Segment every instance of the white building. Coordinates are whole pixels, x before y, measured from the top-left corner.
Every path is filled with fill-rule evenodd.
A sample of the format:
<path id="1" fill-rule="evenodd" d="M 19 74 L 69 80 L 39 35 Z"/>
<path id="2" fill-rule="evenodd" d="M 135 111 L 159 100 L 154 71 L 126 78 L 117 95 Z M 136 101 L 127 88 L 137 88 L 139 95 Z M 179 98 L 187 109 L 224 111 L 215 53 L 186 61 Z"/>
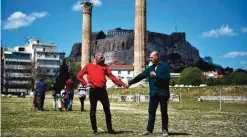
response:
<path id="1" fill-rule="evenodd" d="M 31 39 L 30 41 L 29 39 L 27 46 L 26 46 L 28 51 L 31 53 L 32 53 L 32 59 L 36 67 L 37 71 L 37 77 L 40 77 L 53 79 L 54 77 L 57 73 L 59 71 L 60 65 L 65 57 L 65 52 L 57 52 L 56 50 L 56 46 L 54 43 L 48 44 L 41 43 L 41 41 L 36 39 Z"/>
<path id="2" fill-rule="evenodd" d="M 3 71 L 1 77 L 3 77 L 3 86 L 1 86 L 2 92 L 0 93 L 6 94 L 4 93 L 11 94 L 16 94 L 18 95 L 23 94 L 27 94 L 30 90 L 31 92 L 32 76 L 32 68 L 31 53 L 27 52 L 26 53 L 25 47 L 17 47 L 13 49 L 10 49 L 4 48 L 4 52 L 2 59 L 3 59 L 1 64 L 3 67 Z"/>
<path id="3" fill-rule="evenodd" d="M 134 68 L 134 66 L 132 65 L 112 65 L 108 67 L 110 68 L 113 75 L 114 75 L 125 83 L 128 83 L 128 81 L 134 78 L 133 72 Z M 108 77 L 107 82 L 107 88 L 115 87 L 116 86 Z M 180 77 L 180 73 L 170 73 L 170 76 L 173 77 L 178 78 Z"/>
<path id="4" fill-rule="evenodd" d="M 133 65 L 112 65 L 108 67 L 111 69 L 113 75 L 114 75 L 121 80 L 126 83 L 129 82 L 127 81 L 133 78 L 133 69 L 134 69 Z M 110 81 L 108 77 L 107 82 L 107 88 L 114 87 L 115 85 L 111 80 Z"/>
<path id="5" fill-rule="evenodd" d="M 16 94 L 27 93 L 31 90 L 33 86 L 35 81 L 40 77 L 47 79 L 53 79 L 59 70 L 61 63 L 65 56 L 65 52 L 56 52 L 56 46 L 54 43 L 48 44 L 43 44 L 40 40 L 34 39 L 30 39 L 25 46 L 18 46 L 12 49 L 2 48 L 3 50 L 1 65 L 4 71 L 1 72 L 1 80 L 3 80 L 1 87 L 2 93 L 8 92 L 10 94 Z"/>

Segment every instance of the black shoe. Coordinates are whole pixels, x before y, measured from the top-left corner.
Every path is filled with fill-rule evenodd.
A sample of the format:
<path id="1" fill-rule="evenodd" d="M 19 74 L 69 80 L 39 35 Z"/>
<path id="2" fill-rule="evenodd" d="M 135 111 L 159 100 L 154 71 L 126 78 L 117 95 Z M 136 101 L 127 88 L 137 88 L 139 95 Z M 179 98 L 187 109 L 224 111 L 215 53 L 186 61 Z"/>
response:
<path id="1" fill-rule="evenodd" d="M 116 134 L 117 132 L 113 130 L 108 130 L 108 134 Z"/>
<path id="2" fill-rule="evenodd" d="M 81 112 L 85 112 L 87 110 L 81 109 Z"/>
<path id="3" fill-rule="evenodd" d="M 60 113 L 62 110 L 63 112 L 62 108 L 59 108 Z"/>
<path id="4" fill-rule="evenodd" d="M 93 134 L 98 135 L 99 134 L 97 130 L 93 130 Z"/>

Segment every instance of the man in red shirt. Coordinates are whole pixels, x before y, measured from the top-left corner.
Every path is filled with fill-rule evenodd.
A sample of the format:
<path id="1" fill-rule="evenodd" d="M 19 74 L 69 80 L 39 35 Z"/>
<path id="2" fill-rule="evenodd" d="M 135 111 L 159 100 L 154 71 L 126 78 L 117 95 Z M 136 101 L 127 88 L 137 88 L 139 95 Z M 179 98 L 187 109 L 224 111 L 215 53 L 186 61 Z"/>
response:
<path id="1" fill-rule="evenodd" d="M 111 114 L 110 109 L 110 105 L 107 92 L 106 89 L 106 76 L 112 80 L 115 84 L 119 86 L 123 86 L 128 89 L 128 85 L 124 83 L 112 74 L 111 71 L 108 66 L 104 64 L 104 58 L 102 53 L 96 53 L 95 58 L 93 62 L 86 65 L 84 67 L 77 75 L 78 80 L 85 86 L 90 87 L 89 91 L 90 105 L 90 117 L 92 129 L 94 134 L 98 134 L 96 122 L 96 114 L 97 102 L 98 100 L 102 103 L 106 118 L 106 122 L 108 133 L 112 134 L 115 133 L 113 129 L 112 128 Z M 83 77 L 86 73 L 87 75 L 87 80 L 89 81 L 85 81 Z"/>
<path id="2" fill-rule="evenodd" d="M 67 106 L 68 110 L 68 111 L 72 111 L 72 106 L 74 94 L 73 83 L 72 76 L 70 76 L 70 78 L 66 81 L 65 85 L 65 89 L 68 99 L 68 103 L 67 101 L 68 104 Z"/>

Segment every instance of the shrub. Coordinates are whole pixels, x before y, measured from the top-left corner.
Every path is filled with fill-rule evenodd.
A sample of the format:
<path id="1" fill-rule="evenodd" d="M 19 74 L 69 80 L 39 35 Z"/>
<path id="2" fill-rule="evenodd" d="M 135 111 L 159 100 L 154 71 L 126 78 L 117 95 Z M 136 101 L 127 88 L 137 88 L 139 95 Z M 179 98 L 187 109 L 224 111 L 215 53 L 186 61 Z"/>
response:
<path id="1" fill-rule="evenodd" d="M 202 77 L 200 69 L 196 67 L 187 67 L 189 68 L 185 68 L 181 73 L 179 80 L 180 84 L 190 85 L 194 85 L 198 86 L 199 85 L 202 83 Z"/>

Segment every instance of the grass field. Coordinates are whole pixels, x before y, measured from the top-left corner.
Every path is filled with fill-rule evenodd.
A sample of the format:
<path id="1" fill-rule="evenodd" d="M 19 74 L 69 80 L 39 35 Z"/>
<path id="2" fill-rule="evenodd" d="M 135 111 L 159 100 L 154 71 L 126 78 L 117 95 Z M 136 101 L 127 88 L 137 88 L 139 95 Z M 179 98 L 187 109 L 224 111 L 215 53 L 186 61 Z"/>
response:
<path id="1" fill-rule="evenodd" d="M 168 106 L 169 122 L 169 136 L 176 137 L 200 137 L 217 136 L 215 137 L 238 136 L 240 137 L 247 136 L 247 103 L 222 103 L 222 111 L 219 111 L 219 103 L 215 102 L 197 102 L 198 95 L 206 95 L 211 88 L 204 90 L 194 89 L 188 90 L 192 92 L 186 92 L 179 89 L 172 90 L 174 93 L 183 91 L 182 109 L 180 103 L 170 102 Z M 94 136 L 91 131 L 89 115 L 89 103 L 86 99 L 86 108 L 87 112 L 80 112 L 79 100 L 75 98 L 72 112 L 66 112 L 52 111 L 52 99 L 45 99 L 45 112 L 38 112 L 35 110 L 31 110 L 31 98 L 15 98 L 1 97 L 1 136 L 21 136 L 25 137 L 34 136 L 52 136 L 61 137 L 65 136 L 70 137 L 81 137 Z M 115 100 L 111 100 L 111 109 L 113 125 L 114 129 L 119 133 L 115 134 L 107 134 L 106 129 L 104 113 L 100 104 L 98 104 L 97 117 L 97 122 L 100 134 L 96 136 L 121 137 L 136 137 L 140 133 L 145 131 L 148 115 L 147 109 L 148 107 L 147 103 L 140 103 L 140 104 L 124 102 L 118 102 Z M 156 117 L 155 128 L 152 137 L 161 136 L 161 120 L 159 108 Z M 247 94 L 246 88 L 241 87 L 229 92 L 226 90 L 226 95 L 233 95 L 246 96 Z M 136 93 L 129 89 L 125 91 L 122 88 L 117 90 L 109 90 L 110 94 L 120 93 L 119 91 L 124 91 L 122 93 Z M 213 88 L 215 92 L 219 88 Z M 217 92 L 211 94 L 216 95 L 219 93 Z M 140 91 L 146 91 L 148 90 L 142 89 Z M 135 91 L 139 91 L 137 90 L 133 89 Z"/>

